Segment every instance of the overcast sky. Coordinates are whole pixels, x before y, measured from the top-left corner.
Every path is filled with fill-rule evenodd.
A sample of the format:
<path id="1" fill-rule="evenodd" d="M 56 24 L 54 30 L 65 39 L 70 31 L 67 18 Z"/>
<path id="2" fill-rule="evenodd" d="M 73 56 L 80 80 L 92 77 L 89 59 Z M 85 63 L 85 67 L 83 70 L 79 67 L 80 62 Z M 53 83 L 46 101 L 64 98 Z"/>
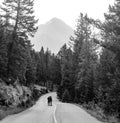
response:
<path id="1" fill-rule="evenodd" d="M 114 0 L 35 0 L 35 6 L 34 4 L 35 14 L 38 19 L 39 19 L 39 23 L 37 24 L 42 24 L 46 22 L 55 17 L 62 19 L 63 21 L 69 25 L 74 28 L 76 23 L 76 19 L 77 19 L 80 13 L 80 12 L 85 13 L 87 13 L 89 17 L 91 17 L 95 19 L 102 19 L 103 21 L 104 15 L 103 17 L 104 13 L 108 11 L 108 8 L 109 4 L 113 4 L 114 2 Z M 2 1 L 4 0 L 0 0 L 0 4 Z"/>
<path id="2" fill-rule="evenodd" d="M 108 8 L 109 4 L 113 4 L 114 2 L 114 0 L 35 0 L 35 13 L 37 18 L 39 18 L 39 24 L 41 24 L 46 22 L 50 20 L 51 18 L 56 17 L 61 19 L 69 25 L 74 28 L 76 23 L 76 19 L 77 19 L 80 13 L 80 12 L 85 13 L 89 14 L 87 15 L 95 19 L 102 19 L 103 21 L 104 15 L 103 17 L 104 13 L 108 11 Z"/>

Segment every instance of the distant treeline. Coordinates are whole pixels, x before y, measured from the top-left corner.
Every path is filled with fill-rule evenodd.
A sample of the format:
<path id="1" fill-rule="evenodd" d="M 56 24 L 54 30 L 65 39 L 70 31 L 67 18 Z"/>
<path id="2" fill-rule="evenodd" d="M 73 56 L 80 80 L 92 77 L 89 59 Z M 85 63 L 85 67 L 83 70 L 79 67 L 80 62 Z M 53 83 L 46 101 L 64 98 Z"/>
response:
<path id="1" fill-rule="evenodd" d="M 15 85 L 16 79 L 20 85 L 25 86 L 31 89 L 35 84 L 48 86 L 52 90 L 54 85 L 59 88 L 57 90 L 58 98 L 64 102 L 74 102 L 80 104 L 90 104 L 94 107 L 98 106 L 102 109 L 105 114 L 110 115 L 114 115 L 120 118 L 120 10 L 120 1 L 116 0 L 115 5 L 109 7 L 109 12 L 105 14 L 105 18 L 104 22 L 90 18 L 86 15 L 80 14 L 79 19 L 78 17 L 77 27 L 74 33 L 75 36 L 70 38 L 69 47 L 65 44 L 60 50 L 57 55 L 51 53 L 48 48 L 45 52 L 43 46 L 38 53 L 32 49 L 32 46 L 28 37 L 33 36 L 37 29 L 35 25 L 38 21 L 34 19 L 33 12 L 34 14 L 33 8 L 34 0 L 6 0 L 1 8 L 0 19 L 0 78 L 5 82 L 5 86 Z"/>

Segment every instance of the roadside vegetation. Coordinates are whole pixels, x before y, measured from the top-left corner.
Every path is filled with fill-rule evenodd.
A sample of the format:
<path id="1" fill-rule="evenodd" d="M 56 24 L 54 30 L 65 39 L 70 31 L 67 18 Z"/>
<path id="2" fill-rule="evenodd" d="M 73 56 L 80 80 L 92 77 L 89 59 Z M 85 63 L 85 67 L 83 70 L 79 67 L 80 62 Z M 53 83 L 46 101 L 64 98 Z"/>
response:
<path id="1" fill-rule="evenodd" d="M 113 122 L 117 122 L 120 118 L 120 15 L 120 0 L 115 0 L 115 4 L 109 7 L 109 12 L 104 14 L 105 18 L 103 22 L 89 18 L 87 14 L 85 15 L 81 13 L 79 17 L 74 35 L 70 37 L 69 46 L 65 44 L 61 47 L 60 51 L 56 55 L 52 53 L 49 49 L 45 50 L 41 47 L 40 51 L 36 52 L 32 47 L 29 37 L 34 35 L 37 30 L 36 23 L 39 21 L 35 19 L 33 7 L 34 3 L 34 0 L 5 0 L 0 8 L 1 13 L 0 14 L 0 119 L 8 115 L 23 111 L 34 104 L 39 98 L 42 94 L 47 93 L 49 89 L 52 91 L 57 89 L 57 94 L 60 101 L 74 103 L 80 105 L 91 114 L 96 117 L 103 121 Z M 42 89 L 41 86 L 47 87 Z"/>
<path id="2" fill-rule="evenodd" d="M 18 83 L 16 81 L 14 85 L 9 85 L 5 84 L 5 82 L 1 80 L 0 81 L 0 109 L 0 120 L 1 120 L 5 117 L 9 115 L 18 113 L 23 111 L 34 105 L 39 98 L 44 94 L 48 93 L 48 90 L 44 87 L 38 85 L 34 85 L 34 87 L 32 89 L 27 87 L 28 86 L 22 86 Z"/>
<path id="3" fill-rule="evenodd" d="M 49 50 L 46 51 L 45 52 L 43 46 L 40 51 L 41 52 L 37 52 L 32 49 L 32 45 L 29 39 L 30 36 L 33 36 L 37 29 L 36 23 L 39 21 L 35 19 L 33 7 L 34 3 L 34 0 L 4 0 L 2 5 L 0 7 L 0 61 L 0 120 L 8 115 L 20 112 L 32 106 L 39 99 L 41 95 L 47 93 L 47 88 L 46 88 L 42 86 L 47 86 L 49 90 L 53 88 L 52 87 L 51 81 L 52 81 L 57 77 L 56 74 L 59 76 L 59 72 L 57 73 L 56 67 L 59 62 L 58 58 L 52 54 L 51 54 Z M 55 63 L 56 65 L 52 71 L 52 73 L 49 67 L 50 65 Z M 55 75 L 53 74 L 56 73 Z M 48 82 L 49 79 L 49 84 Z"/>
<path id="4" fill-rule="evenodd" d="M 58 88 L 57 93 L 59 100 L 65 102 L 69 102 L 81 105 L 86 110 L 91 114 L 96 117 L 103 121 L 119 123 L 120 115 L 120 54 L 120 15 L 120 0 L 115 0 L 115 4 L 113 6 L 109 6 L 109 12 L 104 14 L 105 19 L 102 23 L 100 20 L 96 20 L 89 18 L 87 14 L 85 15 L 81 13 L 78 19 L 76 29 L 74 32 L 74 36 L 71 37 L 69 42 L 70 46 L 64 45 L 61 49 L 59 53 L 60 58 L 61 62 L 61 83 Z"/>

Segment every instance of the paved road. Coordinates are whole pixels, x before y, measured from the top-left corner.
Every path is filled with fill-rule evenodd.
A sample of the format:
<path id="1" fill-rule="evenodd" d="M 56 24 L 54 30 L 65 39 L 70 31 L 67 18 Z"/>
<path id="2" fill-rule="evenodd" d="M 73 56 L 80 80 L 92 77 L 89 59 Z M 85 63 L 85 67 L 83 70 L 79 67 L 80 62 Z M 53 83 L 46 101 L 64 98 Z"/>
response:
<path id="1" fill-rule="evenodd" d="M 56 93 L 50 93 L 41 97 L 39 101 L 34 106 L 29 109 L 25 111 L 15 115 L 9 116 L 0 122 L 1 123 L 101 123 L 101 122 L 92 117 L 82 109 L 74 105 L 65 103 L 61 103 L 57 100 L 56 95 Z M 53 106 L 47 106 L 47 97 L 51 95 L 53 99 Z"/>

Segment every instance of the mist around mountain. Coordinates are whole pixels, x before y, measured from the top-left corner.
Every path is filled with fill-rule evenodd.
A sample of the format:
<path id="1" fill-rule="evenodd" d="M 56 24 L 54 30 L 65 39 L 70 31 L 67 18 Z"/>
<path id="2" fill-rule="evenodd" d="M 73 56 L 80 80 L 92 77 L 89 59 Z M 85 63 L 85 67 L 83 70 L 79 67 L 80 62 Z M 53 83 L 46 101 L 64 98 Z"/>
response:
<path id="1" fill-rule="evenodd" d="M 34 47 L 33 47 L 36 51 L 40 51 L 41 47 L 43 46 L 45 49 L 48 48 L 54 53 L 57 53 L 60 49 L 63 44 L 68 42 L 71 35 L 73 35 L 73 29 L 71 27 L 61 20 L 57 18 L 54 18 L 52 19 L 46 23 L 44 24 L 39 25 L 38 29 L 35 35 L 31 40 L 32 44 L 34 44 Z"/>

